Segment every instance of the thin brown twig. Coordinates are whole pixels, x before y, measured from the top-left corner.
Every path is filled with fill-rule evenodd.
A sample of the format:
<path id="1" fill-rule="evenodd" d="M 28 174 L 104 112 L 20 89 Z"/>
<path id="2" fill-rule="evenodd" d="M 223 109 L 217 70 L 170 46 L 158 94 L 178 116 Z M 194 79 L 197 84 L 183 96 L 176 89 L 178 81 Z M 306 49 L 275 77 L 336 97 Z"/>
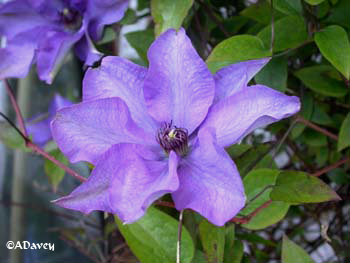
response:
<path id="1" fill-rule="evenodd" d="M 10 98 L 11 102 L 16 114 L 17 119 L 20 129 L 25 137 L 28 137 L 28 135 L 27 131 L 25 127 L 24 120 L 18 105 L 14 96 L 8 80 L 4 79 L 3 81 L 4 81 L 7 92 Z"/>
<path id="2" fill-rule="evenodd" d="M 253 212 L 248 215 L 244 217 L 236 217 L 231 219 L 230 222 L 245 224 L 249 223 L 251 219 L 257 215 L 260 211 L 269 206 L 272 202 L 272 200 L 270 200 L 266 202 L 259 207 L 254 210 Z M 159 200 L 155 202 L 155 205 L 164 206 L 168 207 L 173 208 L 175 207 L 173 203 Z"/>
<path id="3" fill-rule="evenodd" d="M 58 166 L 66 172 L 77 179 L 82 182 L 86 182 L 86 178 L 80 175 L 76 172 L 70 168 L 66 166 L 60 162 L 48 153 L 46 152 L 38 146 L 31 141 L 29 140 L 26 145 L 27 145 L 27 147 L 31 149 L 35 152 L 41 155 L 52 162 Z"/>
<path id="4" fill-rule="evenodd" d="M 230 34 L 225 28 L 216 16 L 211 9 L 206 3 L 201 0 L 198 0 L 199 3 L 207 13 L 211 20 L 215 23 L 216 23 L 219 28 L 223 33 L 226 37 L 230 37 L 231 36 Z"/>
<path id="5" fill-rule="evenodd" d="M 312 174 L 310 175 L 315 176 L 320 176 L 340 166 L 348 162 L 350 162 L 350 157 L 343 159 L 327 167 L 323 168 L 323 169 Z"/>
<path id="6" fill-rule="evenodd" d="M 242 224 L 246 224 L 250 222 L 250 220 L 254 217 L 262 210 L 268 207 L 272 202 L 272 200 L 269 200 L 267 201 L 257 208 L 247 216 L 243 217 L 236 218 L 236 217 L 230 220 L 230 222 L 238 223 Z"/>
<path id="7" fill-rule="evenodd" d="M 321 133 L 334 140 L 338 140 L 338 136 L 330 132 L 325 129 L 320 127 L 305 119 L 301 116 L 299 114 L 296 118 L 297 121 L 302 123 L 307 126 Z"/>

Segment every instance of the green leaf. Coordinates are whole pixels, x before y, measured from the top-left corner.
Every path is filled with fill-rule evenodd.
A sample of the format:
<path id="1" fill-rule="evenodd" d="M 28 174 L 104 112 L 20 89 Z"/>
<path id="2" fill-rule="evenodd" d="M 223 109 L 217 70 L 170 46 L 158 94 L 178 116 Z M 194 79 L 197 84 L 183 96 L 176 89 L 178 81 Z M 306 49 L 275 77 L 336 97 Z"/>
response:
<path id="1" fill-rule="evenodd" d="M 342 123 L 339 134 L 339 138 L 337 148 L 338 151 L 341 151 L 346 148 L 350 146 L 350 113 L 348 113 L 348 114 Z"/>
<path id="2" fill-rule="evenodd" d="M 321 106 L 323 105 L 317 104 L 316 104 L 314 108 L 314 110 L 310 120 L 315 123 L 322 125 L 331 126 L 333 126 L 333 120 L 328 114 L 325 109 L 326 108 Z"/>
<path id="3" fill-rule="evenodd" d="M 303 18 L 299 16 L 287 16 L 275 22 L 275 31 L 274 51 L 279 52 L 277 51 L 282 51 L 291 48 L 295 48 L 302 44 L 308 40 L 308 34 L 307 34 L 305 22 Z M 271 24 L 259 32 L 257 36 L 261 39 L 266 46 L 270 46 L 271 40 Z"/>
<path id="4" fill-rule="evenodd" d="M 330 66 L 325 65 L 316 66 L 308 67 L 302 69 L 295 72 L 294 75 L 298 78 L 309 88 L 314 91 L 326 96 L 339 97 L 344 97 L 348 91 L 345 86 L 344 83 L 335 79 L 329 76 L 334 73 L 334 69 Z"/>
<path id="5" fill-rule="evenodd" d="M 235 144 L 229 147 L 225 148 L 225 149 L 232 159 L 240 157 L 242 155 L 250 149 L 252 148 L 252 145 L 241 143 L 243 144 Z"/>
<path id="6" fill-rule="evenodd" d="M 48 178 L 50 183 L 55 191 L 56 191 L 59 184 L 62 180 L 64 178 L 65 172 L 64 170 L 46 158 L 45 161 L 44 167 L 45 173 Z M 48 153 L 54 157 L 54 158 L 60 162 L 65 165 L 69 165 L 69 162 L 65 156 L 63 155 L 59 149 L 56 149 L 51 151 Z"/>
<path id="7" fill-rule="evenodd" d="M 270 4 L 266 1 L 258 1 L 258 2 L 249 6 L 242 11 L 241 11 L 240 15 L 247 17 L 265 25 L 270 24 L 271 22 L 271 9 Z M 274 12 L 275 19 L 279 19 L 284 15 L 277 11 Z"/>
<path id="8" fill-rule="evenodd" d="M 318 132 L 311 129 L 306 129 L 306 131 L 304 133 L 305 142 L 309 145 L 313 147 L 327 146 L 327 137 L 324 135 Z"/>
<path id="9" fill-rule="evenodd" d="M 135 23 L 137 20 L 137 16 L 135 10 L 128 8 L 130 9 L 127 9 L 124 15 L 122 20 L 118 22 L 122 25 L 127 25 Z"/>
<path id="10" fill-rule="evenodd" d="M 270 199 L 269 195 L 272 189 L 266 189 L 266 187 L 274 185 L 279 172 L 278 170 L 266 169 L 256 169 L 247 174 L 244 178 L 243 181 L 245 191 L 248 202 L 255 197 L 265 189 L 264 193 L 260 194 L 255 200 L 250 203 L 239 213 L 243 215 L 248 215 L 259 207 L 264 203 Z M 255 216 L 254 216 L 248 224 L 242 224 L 243 227 L 250 229 L 262 229 L 275 223 L 279 221 L 284 217 L 287 212 L 289 208 L 289 204 L 282 202 L 272 202 L 270 205 L 261 211 Z"/>
<path id="11" fill-rule="evenodd" d="M 277 178 L 275 187 L 273 189 L 270 194 L 271 199 L 275 201 L 283 201 L 287 203 L 293 204 L 308 203 L 316 203 L 329 201 L 334 200 L 340 200 L 340 197 L 327 185 L 315 176 L 311 176 L 303 172 L 293 171 L 282 171 Z"/>
<path id="12" fill-rule="evenodd" d="M 277 58 L 272 58 L 266 66 L 255 76 L 255 80 L 257 84 L 262 84 L 270 87 L 276 90 L 278 90 L 282 92 L 285 92 L 287 87 L 287 64 L 288 60 L 284 57 L 275 57 Z"/>
<path id="13" fill-rule="evenodd" d="M 164 32 L 169 28 L 173 28 L 177 30 L 181 27 L 182 23 L 193 3 L 193 0 L 151 0 L 151 10 L 153 18 L 154 18 L 156 35 L 159 35 Z"/>
<path id="14" fill-rule="evenodd" d="M 265 144 L 261 144 L 258 146 L 250 149 L 246 151 L 241 155 L 237 158 L 238 157 L 234 158 L 234 160 L 241 175 L 241 176 L 245 176 L 249 171 L 255 168 L 256 169 L 261 168 L 274 168 L 275 164 L 270 154 L 269 155 L 270 147 L 270 146 Z M 271 166 L 272 163 L 272 167 Z"/>
<path id="15" fill-rule="evenodd" d="M 282 251 L 282 263 L 315 263 L 303 248 L 302 248 L 289 239 L 286 235 L 283 236 Z"/>
<path id="16" fill-rule="evenodd" d="M 146 30 L 130 32 L 124 35 L 129 43 L 136 51 L 142 60 L 147 64 L 148 64 L 147 53 L 148 49 L 154 40 L 154 34 L 152 29 L 146 29 Z"/>
<path id="17" fill-rule="evenodd" d="M 210 223 L 206 220 L 204 220 L 200 223 L 199 228 L 199 234 L 202 242 L 203 248 L 207 256 L 208 263 L 223 262 L 225 243 L 225 227 L 218 227 Z"/>
<path id="18" fill-rule="evenodd" d="M 315 41 L 323 56 L 329 60 L 335 68 L 337 68 L 348 80 L 350 77 L 350 45 L 348 37 L 346 31 L 342 27 L 335 25 L 331 25 L 316 33 L 315 36 Z"/>
<path id="19" fill-rule="evenodd" d="M 233 250 L 232 248 L 232 252 L 233 256 L 230 259 L 230 261 L 226 261 L 225 263 L 240 263 L 242 260 L 244 252 L 244 247 L 243 243 L 239 240 L 235 240 Z"/>
<path id="20" fill-rule="evenodd" d="M 209 68 L 212 72 L 215 72 L 219 69 L 225 66 L 241 61 L 266 57 L 270 55 L 270 51 L 266 48 L 261 40 L 257 37 L 249 35 L 238 35 L 227 39 L 218 44 L 213 50 L 209 56 L 207 60 L 207 64 Z"/>
<path id="21" fill-rule="evenodd" d="M 339 24 L 345 27 L 350 28 L 350 15 L 349 17 L 350 9 L 350 1 L 348 0 L 339 0 L 335 6 L 333 7 L 332 8 L 330 13 L 326 21 L 327 22 L 331 24 Z"/>
<path id="22" fill-rule="evenodd" d="M 14 149 L 19 149 L 28 152 L 32 151 L 25 146 L 25 142 L 24 140 L 15 129 L 6 122 L 4 121 L 0 121 L 0 141 L 1 141 L 7 146 Z"/>
<path id="23" fill-rule="evenodd" d="M 176 262 L 176 249 L 178 226 L 178 221 L 165 213 L 153 207 L 150 207 L 142 218 L 132 224 L 123 224 L 116 216 L 115 219 L 120 231 L 127 242 L 131 250 L 142 263 L 172 263 Z M 182 232 L 182 239 L 181 262 L 186 263 L 190 263 L 194 255 L 194 247 L 193 242 L 188 232 L 184 226 Z"/>
<path id="24" fill-rule="evenodd" d="M 301 15 L 302 13 L 302 8 L 301 1 L 299 0 L 274 0 L 273 3 L 274 8 L 283 13 L 289 15 Z"/>
<path id="25" fill-rule="evenodd" d="M 311 5 L 317 5 L 323 2 L 325 0 L 306 0 L 304 1 Z"/>
<path id="26" fill-rule="evenodd" d="M 345 169 L 337 168 L 327 173 L 329 179 L 333 182 L 334 182 L 339 185 L 348 184 L 350 183 L 350 174 L 343 170 Z"/>

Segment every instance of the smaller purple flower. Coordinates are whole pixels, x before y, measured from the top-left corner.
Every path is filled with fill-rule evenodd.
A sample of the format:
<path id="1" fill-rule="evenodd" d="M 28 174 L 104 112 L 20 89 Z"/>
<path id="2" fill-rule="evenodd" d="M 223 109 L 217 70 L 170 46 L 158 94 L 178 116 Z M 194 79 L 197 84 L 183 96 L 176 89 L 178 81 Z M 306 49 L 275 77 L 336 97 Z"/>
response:
<path id="1" fill-rule="evenodd" d="M 49 111 L 46 113 L 37 115 L 28 120 L 26 124 L 26 128 L 28 133 L 32 138 L 33 142 L 40 146 L 44 146 L 48 141 L 52 140 L 52 137 L 50 128 L 50 124 L 54 117 L 57 111 L 65 107 L 71 106 L 73 103 L 59 95 L 60 94 L 55 94 L 54 99 L 50 102 Z"/>
<path id="2" fill-rule="evenodd" d="M 268 62 L 269 58 L 243 62 L 228 66 L 212 75 L 193 47 L 184 30 L 169 30 L 158 37 L 148 50 L 149 68 L 145 68 L 119 57 L 104 57 L 100 68 L 87 70 L 83 83 L 83 102 L 60 110 L 51 124 L 52 134 L 60 149 L 72 162 L 85 161 L 93 163 L 95 167 L 87 181 L 74 190 L 71 194 L 54 201 L 61 206 L 87 213 L 96 210 L 101 210 L 115 214 L 126 223 L 130 223 L 140 218 L 154 201 L 165 194 L 170 193 L 178 210 L 189 209 L 196 211 L 218 226 L 222 226 L 242 209 L 245 203 L 245 196 L 242 181 L 236 166 L 224 148 L 239 141 L 257 127 L 264 126 L 290 116 L 300 110 L 300 103 L 297 97 L 289 96 L 262 85 L 246 86 L 252 77 Z"/>
<path id="3" fill-rule="evenodd" d="M 5 47 L 0 48 L 0 78 L 15 77 L 22 77 L 26 76 L 32 63 L 36 63 L 38 72 L 40 79 L 50 84 L 58 68 L 68 51 L 74 46 L 76 53 L 80 59 L 84 61 L 86 65 L 91 65 L 102 56 L 94 47 L 93 42 L 101 38 L 104 26 L 110 24 L 117 22 L 121 19 L 128 5 L 129 0 L 12 0 L 0 5 L 0 37 L 6 37 L 6 42 Z"/>

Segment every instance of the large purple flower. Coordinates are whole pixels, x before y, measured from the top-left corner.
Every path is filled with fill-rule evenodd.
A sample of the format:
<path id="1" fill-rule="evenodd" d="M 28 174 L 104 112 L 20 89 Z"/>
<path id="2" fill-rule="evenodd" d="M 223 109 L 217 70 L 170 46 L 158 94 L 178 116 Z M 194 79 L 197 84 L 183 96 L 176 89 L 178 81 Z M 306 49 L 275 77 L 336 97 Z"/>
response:
<path id="1" fill-rule="evenodd" d="M 6 46 L 0 49 L 0 78 L 13 77 L 23 77 L 27 74 L 31 64 L 36 61 L 39 76 L 41 80 L 51 83 L 57 68 L 70 48 L 74 45 L 78 56 L 88 65 L 90 65 L 100 58 L 101 54 L 93 47 L 92 40 L 100 40 L 104 25 L 115 23 L 121 19 L 128 4 L 129 0 L 13 0 L 0 5 L 0 36 L 6 38 Z"/>
<path id="2" fill-rule="evenodd" d="M 146 69 L 120 57 L 104 57 L 100 68 L 87 70 L 83 84 L 83 102 L 59 111 L 51 125 L 53 136 L 62 152 L 73 162 L 84 160 L 93 163 L 95 167 L 87 181 L 77 188 L 68 196 L 58 199 L 56 203 L 66 208 L 88 213 L 94 210 L 101 210 L 116 214 L 125 222 L 130 223 L 140 218 L 151 203 L 166 193 L 170 193 L 178 210 L 189 208 L 197 211 L 213 223 L 220 226 L 236 215 L 245 204 L 245 194 L 240 176 L 234 163 L 223 148 L 239 141 L 254 129 L 290 116 L 299 110 L 300 104 L 298 97 L 290 97 L 262 85 L 246 86 L 251 79 L 270 59 L 254 60 L 231 65 L 220 70 L 213 76 L 195 50 L 184 30 L 177 31 L 169 30 L 161 35 L 152 45 L 148 52 L 150 67 Z"/>

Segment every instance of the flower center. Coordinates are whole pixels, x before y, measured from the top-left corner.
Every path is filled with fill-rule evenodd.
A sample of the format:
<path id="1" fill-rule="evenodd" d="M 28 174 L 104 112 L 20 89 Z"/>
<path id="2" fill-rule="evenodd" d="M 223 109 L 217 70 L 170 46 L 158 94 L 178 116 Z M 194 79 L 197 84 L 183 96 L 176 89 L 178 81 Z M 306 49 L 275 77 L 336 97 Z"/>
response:
<path id="1" fill-rule="evenodd" d="M 188 144 L 188 133 L 187 129 L 183 128 L 179 128 L 175 126 L 174 126 L 171 121 L 170 123 L 163 123 L 161 127 L 158 131 L 157 134 L 157 138 L 156 136 L 157 141 L 168 155 L 170 151 L 174 151 L 181 156 L 183 156 L 187 154 L 189 149 Z"/>
<path id="2" fill-rule="evenodd" d="M 65 28 L 71 31 L 75 31 L 79 29 L 81 27 L 82 23 L 82 17 L 79 12 L 79 11 L 69 8 L 64 8 L 62 12 L 61 13 L 61 18 Z"/>

